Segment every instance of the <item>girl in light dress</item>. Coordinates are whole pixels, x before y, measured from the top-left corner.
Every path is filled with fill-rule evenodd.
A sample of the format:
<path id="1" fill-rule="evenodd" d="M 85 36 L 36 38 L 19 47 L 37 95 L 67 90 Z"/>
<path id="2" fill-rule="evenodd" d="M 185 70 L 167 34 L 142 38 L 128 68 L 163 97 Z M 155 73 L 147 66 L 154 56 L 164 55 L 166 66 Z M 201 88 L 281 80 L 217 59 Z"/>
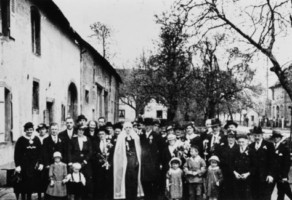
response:
<path id="1" fill-rule="evenodd" d="M 166 196 L 171 200 L 177 200 L 182 199 L 183 195 L 183 184 L 182 180 L 183 172 L 180 168 L 181 164 L 181 160 L 179 158 L 175 157 L 171 159 L 170 164 L 170 168 L 166 175 Z"/>
<path id="2" fill-rule="evenodd" d="M 53 200 L 66 199 L 67 195 L 66 181 L 67 171 L 67 165 L 61 161 L 62 156 L 60 152 L 56 152 L 53 154 L 54 160 L 54 162 L 51 166 L 50 164 L 49 173 L 50 183 L 46 190 L 47 198 L 48 199 Z"/>
<path id="3" fill-rule="evenodd" d="M 207 196 L 209 200 L 217 200 L 219 197 L 219 190 L 223 177 L 222 172 L 218 165 L 220 161 L 218 157 L 216 156 L 211 156 L 209 159 L 210 165 L 208 168 L 206 180 L 206 196 Z"/>

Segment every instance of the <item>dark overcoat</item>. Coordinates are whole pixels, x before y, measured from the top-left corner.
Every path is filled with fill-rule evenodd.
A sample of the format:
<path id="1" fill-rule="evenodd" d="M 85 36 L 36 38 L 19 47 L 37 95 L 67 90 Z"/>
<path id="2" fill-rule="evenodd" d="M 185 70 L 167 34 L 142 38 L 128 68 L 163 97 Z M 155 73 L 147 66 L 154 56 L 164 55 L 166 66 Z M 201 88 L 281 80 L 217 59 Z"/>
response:
<path id="1" fill-rule="evenodd" d="M 58 151 L 59 152 L 60 152 L 62 156 L 62 160 L 64 160 L 63 157 L 67 157 L 66 152 L 66 143 L 64 142 L 58 136 L 58 140 L 57 143 L 54 142 L 52 138 L 52 136 L 48 136 L 50 137 L 45 138 L 43 142 L 43 153 L 44 163 L 45 167 L 50 165 L 54 163 L 53 156 L 54 152 Z M 65 159 L 66 161 L 66 158 Z"/>
<path id="2" fill-rule="evenodd" d="M 159 174 L 160 159 L 161 147 L 161 137 L 156 133 L 152 131 L 147 138 L 146 133 L 144 132 L 140 135 L 141 149 L 141 180 L 144 181 L 156 181 Z"/>

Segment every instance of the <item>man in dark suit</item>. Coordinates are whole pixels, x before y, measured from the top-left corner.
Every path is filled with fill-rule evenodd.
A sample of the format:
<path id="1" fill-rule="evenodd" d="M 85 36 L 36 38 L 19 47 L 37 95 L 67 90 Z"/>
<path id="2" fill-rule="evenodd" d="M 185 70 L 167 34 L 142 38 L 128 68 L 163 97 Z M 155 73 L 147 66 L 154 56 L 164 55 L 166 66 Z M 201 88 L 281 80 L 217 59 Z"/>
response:
<path id="1" fill-rule="evenodd" d="M 239 146 L 238 145 L 235 141 L 236 132 L 234 131 L 228 131 L 227 133 L 227 137 L 228 143 L 221 148 L 219 155 L 220 163 L 220 167 L 221 167 L 224 179 L 223 181 L 221 195 L 222 195 L 222 199 L 227 200 L 231 200 L 235 199 L 234 188 L 235 178 L 233 174 L 235 159 L 239 150 Z"/>
<path id="2" fill-rule="evenodd" d="M 205 158 L 207 159 L 213 155 L 215 155 L 219 156 L 219 155 L 221 148 L 227 144 L 227 138 L 223 131 L 221 129 L 221 123 L 219 119 L 217 118 L 213 119 L 211 119 L 212 133 L 213 134 L 209 134 L 206 139 L 203 143 L 205 144 L 206 148 L 204 154 L 205 154 Z"/>
<path id="3" fill-rule="evenodd" d="M 59 152 L 61 153 L 63 158 L 66 157 L 65 147 L 63 142 L 58 136 L 58 125 L 57 123 L 53 123 L 49 125 L 51 126 L 50 127 L 49 131 L 50 135 L 46 138 L 44 139 L 43 144 L 43 154 L 44 164 L 46 168 L 50 168 L 49 167 L 53 162 L 54 164 L 53 156 L 54 152 L 58 151 Z"/>
<path id="4" fill-rule="evenodd" d="M 264 133 L 260 127 L 255 126 L 252 132 L 254 135 L 255 141 L 250 145 L 250 149 L 251 169 L 251 182 L 252 196 L 254 200 L 267 200 L 271 199 L 271 195 L 273 191 L 274 183 L 273 185 L 275 174 L 275 160 L 274 162 L 275 156 L 275 149 L 273 144 L 263 139 L 263 133 Z"/>
<path id="5" fill-rule="evenodd" d="M 274 160 L 275 166 L 275 175 L 276 173 L 275 181 L 277 185 L 278 192 L 278 196 L 277 200 L 284 200 L 285 194 L 290 198 L 288 199 L 292 199 L 292 194 L 290 186 L 288 180 L 288 174 L 290 170 L 290 165 L 291 165 L 289 149 L 285 143 L 283 143 L 282 138 L 282 134 L 278 131 L 274 130 L 272 133 L 272 139 L 274 140 L 275 148 L 275 162 Z"/>
<path id="6" fill-rule="evenodd" d="M 140 136 L 142 156 L 141 157 L 141 178 L 146 200 L 153 200 L 157 199 L 159 190 L 159 179 L 158 179 L 160 172 L 160 165 L 161 139 L 159 134 L 153 131 L 153 123 L 154 123 L 153 119 L 149 118 L 145 118 L 144 121 L 145 126 L 146 130 L 142 132 Z"/>
<path id="7" fill-rule="evenodd" d="M 72 117 L 68 117 L 67 119 L 66 117 L 66 130 L 63 131 L 59 133 L 59 137 L 64 144 L 64 152 L 65 150 L 63 157 L 63 162 L 68 164 L 68 158 L 70 142 L 73 136 L 78 134 L 74 128 L 74 121 Z"/>

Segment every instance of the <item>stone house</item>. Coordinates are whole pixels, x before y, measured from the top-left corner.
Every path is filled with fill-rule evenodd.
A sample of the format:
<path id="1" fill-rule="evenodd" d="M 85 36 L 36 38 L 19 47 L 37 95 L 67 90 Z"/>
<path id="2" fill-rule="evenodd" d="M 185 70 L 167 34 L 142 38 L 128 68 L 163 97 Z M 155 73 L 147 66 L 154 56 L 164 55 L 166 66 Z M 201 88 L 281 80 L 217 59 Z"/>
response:
<path id="1" fill-rule="evenodd" d="M 269 119 L 273 121 L 273 126 L 276 127 L 289 127 L 291 123 L 291 118 L 290 111 L 289 107 L 292 106 L 291 100 L 287 93 L 283 88 L 279 82 L 278 82 L 270 87 L 272 93 L 271 98 L 271 109 L 270 107 L 271 113 L 271 119 Z"/>
<path id="2" fill-rule="evenodd" d="M 52 0 L 41 1 L 37 0 L 0 0 L 0 7 L 0 169 L 6 167 L 13 167 L 14 142 L 23 134 L 23 126 L 27 121 L 31 121 L 35 124 L 56 122 L 60 124 L 60 129 L 64 128 L 64 122 L 67 115 L 75 118 L 82 113 L 90 119 L 96 119 L 101 116 L 106 116 L 109 121 L 117 121 L 118 115 L 118 89 L 121 79 L 109 62 L 105 59 L 75 32 L 61 11 Z"/>

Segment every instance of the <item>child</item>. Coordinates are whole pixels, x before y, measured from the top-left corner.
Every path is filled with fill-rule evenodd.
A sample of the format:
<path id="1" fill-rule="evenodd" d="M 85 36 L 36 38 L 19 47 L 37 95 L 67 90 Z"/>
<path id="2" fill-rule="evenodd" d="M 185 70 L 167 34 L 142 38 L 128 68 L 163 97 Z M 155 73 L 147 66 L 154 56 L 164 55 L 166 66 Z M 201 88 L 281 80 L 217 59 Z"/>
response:
<path id="1" fill-rule="evenodd" d="M 170 200 L 178 200 L 182 198 L 183 194 L 182 177 L 183 173 L 181 169 L 179 168 L 181 164 L 181 160 L 178 158 L 175 157 L 171 159 L 170 164 L 169 162 L 170 168 L 168 172 L 167 171 L 166 180 L 166 185 L 167 195 Z"/>
<path id="2" fill-rule="evenodd" d="M 60 152 L 55 152 L 53 155 L 54 160 L 54 164 L 51 165 L 49 169 L 49 173 L 50 183 L 48 187 L 47 186 L 46 194 L 48 195 L 48 199 L 65 199 L 67 196 L 67 191 L 65 183 L 66 183 L 67 169 L 67 165 L 62 162 L 61 161 L 62 156 Z"/>
<path id="3" fill-rule="evenodd" d="M 219 187 L 223 179 L 222 173 L 220 167 L 219 169 L 218 163 L 220 162 L 218 157 L 216 156 L 211 156 L 209 159 L 210 165 L 208 168 L 208 170 L 206 180 L 206 190 L 207 194 L 206 195 L 208 196 L 209 200 L 217 200 L 219 196 Z"/>
<path id="4" fill-rule="evenodd" d="M 75 163 L 72 165 L 73 171 L 70 175 L 69 173 L 67 177 L 68 184 L 67 182 L 69 198 L 71 200 L 81 200 L 83 195 L 84 195 L 86 181 L 84 175 L 80 172 L 81 166 L 81 164 L 77 163 Z"/>
<path id="5" fill-rule="evenodd" d="M 190 156 L 191 157 L 187 158 L 185 165 L 184 163 L 184 171 L 185 173 L 188 186 L 189 198 L 191 200 L 201 200 L 203 196 L 203 180 L 202 176 L 206 171 L 206 164 L 204 160 L 199 156 L 199 151 L 197 146 L 191 146 L 190 151 Z"/>

